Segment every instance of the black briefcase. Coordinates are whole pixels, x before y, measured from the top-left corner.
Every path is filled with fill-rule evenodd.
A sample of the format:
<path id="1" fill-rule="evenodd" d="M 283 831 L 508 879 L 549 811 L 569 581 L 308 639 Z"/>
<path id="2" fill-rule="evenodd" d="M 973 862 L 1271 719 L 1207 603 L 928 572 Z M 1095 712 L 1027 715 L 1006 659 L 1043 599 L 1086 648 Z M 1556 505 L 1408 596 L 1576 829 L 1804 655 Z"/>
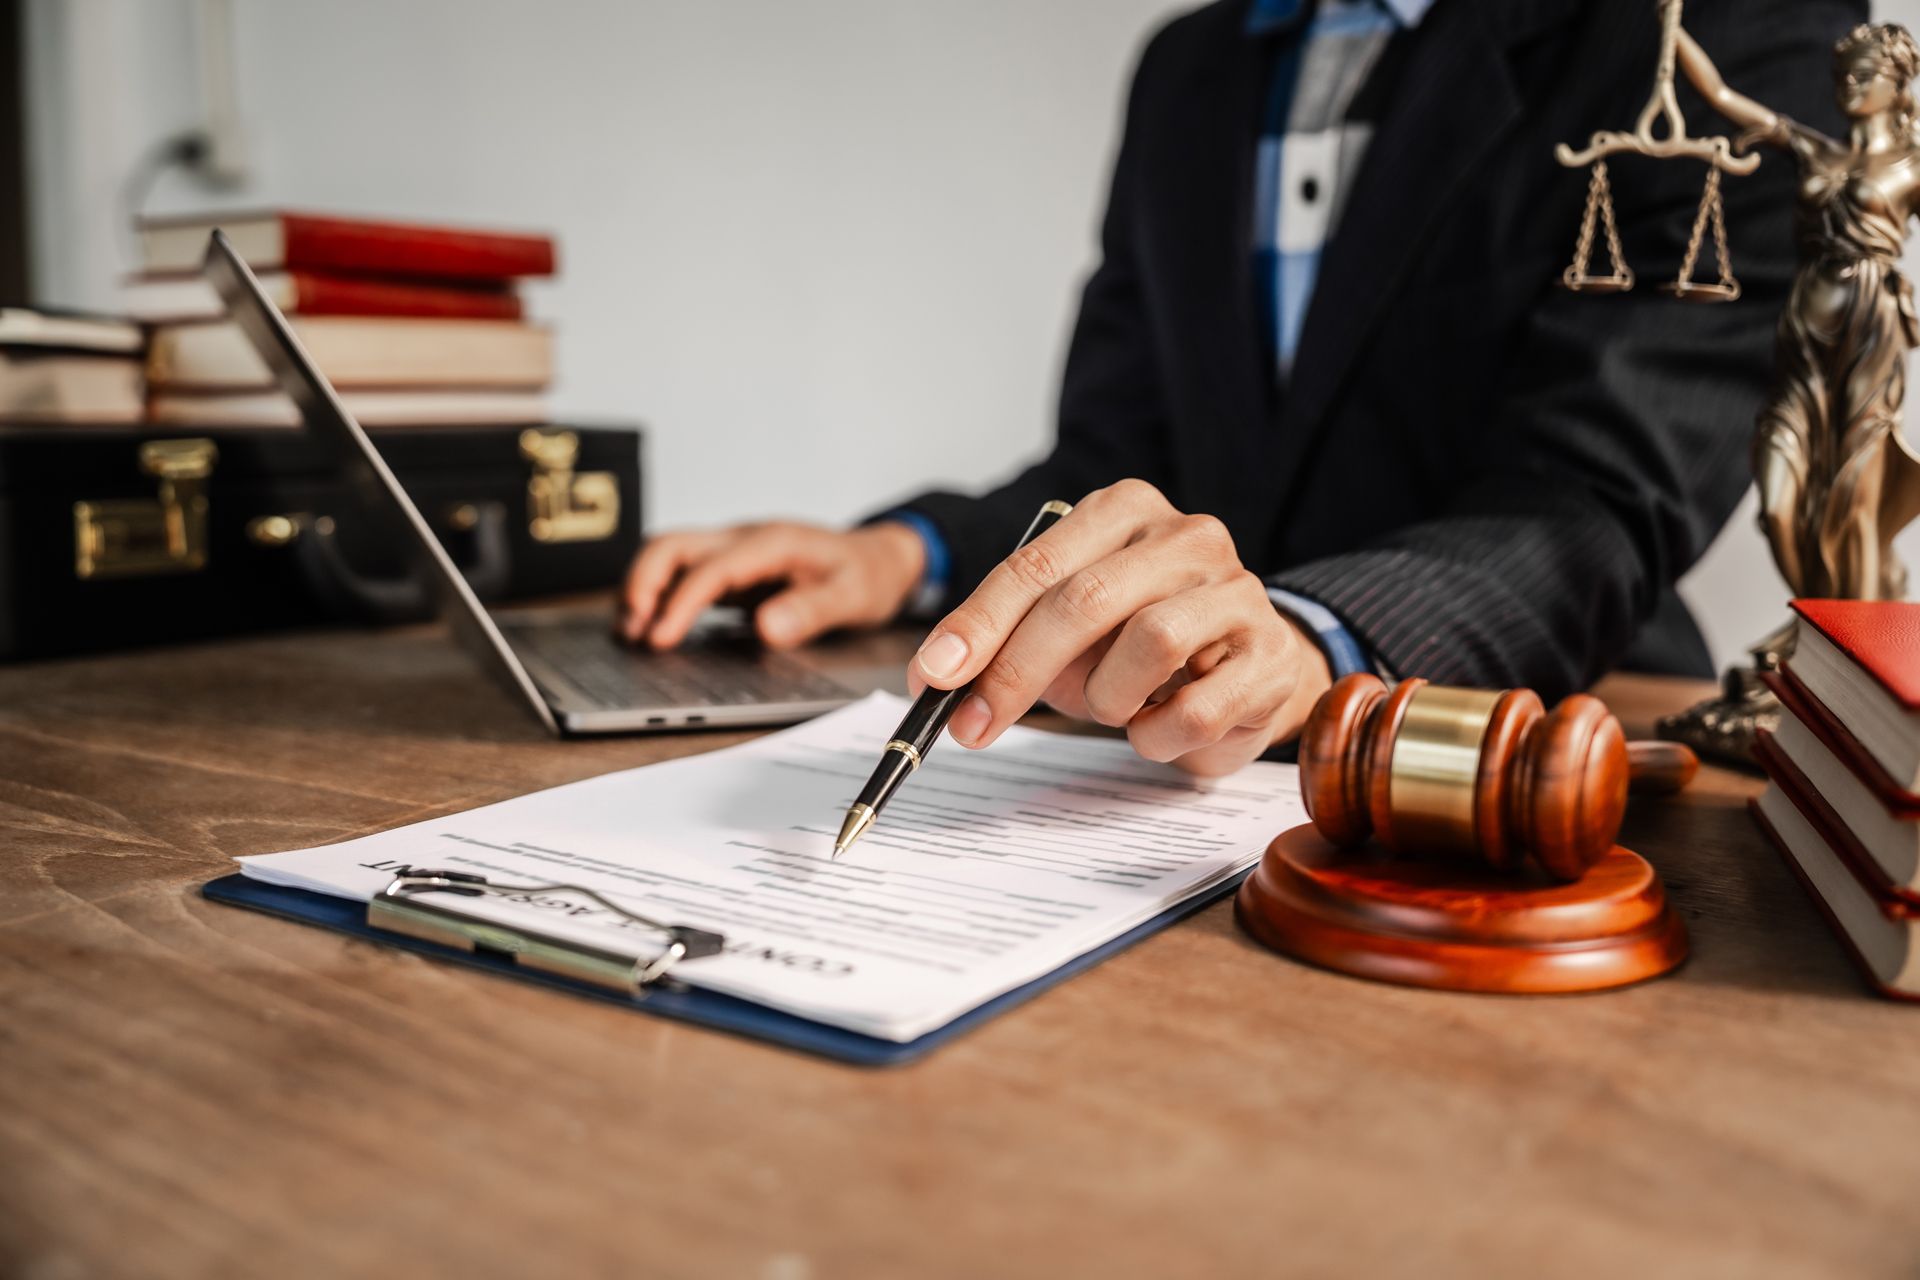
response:
<path id="1" fill-rule="evenodd" d="M 327 448 L 305 431 L 274 429 L 79 428 L 0 427 L 0 660 L 56 656 L 291 626 L 409 621 L 430 616 L 432 597 L 412 556 Z M 640 540 L 642 436 L 636 427 L 376 430 L 381 454 L 482 599 L 495 601 L 605 587 L 617 583 Z"/>

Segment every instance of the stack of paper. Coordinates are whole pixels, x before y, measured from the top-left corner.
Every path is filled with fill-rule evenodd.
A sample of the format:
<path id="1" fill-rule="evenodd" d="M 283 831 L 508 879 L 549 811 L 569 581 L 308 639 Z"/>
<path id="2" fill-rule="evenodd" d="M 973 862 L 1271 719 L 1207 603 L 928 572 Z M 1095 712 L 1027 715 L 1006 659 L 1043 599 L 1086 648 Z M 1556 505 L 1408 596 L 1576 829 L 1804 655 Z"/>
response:
<path id="1" fill-rule="evenodd" d="M 1124 742 L 1014 729 L 977 754 L 945 742 L 890 803 L 875 827 L 837 863 L 828 858 L 840 821 L 906 708 L 899 698 L 878 694 L 833 714 L 735 748 L 604 776 L 324 848 L 242 858 L 248 877 L 358 899 L 370 898 L 404 865 L 464 871 L 507 883 L 562 882 L 592 888 L 647 916 L 724 933 L 724 953 L 681 966 L 678 979 L 894 1042 L 913 1039 L 1245 871 L 1276 833 L 1306 820 L 1293 766 L 1258 763 L 1227 779 L 1207 783 L 1138 759 Z M 461 910 L 590 942 L 632 937 L 613 914 L 561 894 L 526 899 L 458 898 Z"/>

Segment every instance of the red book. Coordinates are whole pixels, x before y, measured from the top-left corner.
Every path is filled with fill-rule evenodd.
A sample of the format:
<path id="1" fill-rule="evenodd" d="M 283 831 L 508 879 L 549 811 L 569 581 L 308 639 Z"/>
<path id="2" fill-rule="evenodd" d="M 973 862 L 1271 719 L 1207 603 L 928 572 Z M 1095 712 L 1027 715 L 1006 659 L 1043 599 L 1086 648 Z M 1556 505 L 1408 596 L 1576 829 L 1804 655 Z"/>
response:
<path id="1" fill-rule="evenodd" d="M 1916 906 L 1908 899 L 1875 890 L 1876 876 L 1849 846 L 1843 834 L 1828 823 L 1809 794 L 1788 776 L 1776 776 L 1763 794 L 1749 804 L 1757 824 L 1787 863 L 1871 983 L 1880 993 L 1903 1000 L 1920 1000 L 1920 922 L 1915 919 Z"/>
<path id="2" fill-rule="evenodd" d="M 507 288 L 425 284 L 364 277 L 269 271 L 258 276 L 262 288 L 285 315 L 343 315 L 518 320 L 524 315 L 520 296 Z M 224 318 L 226 308 L 211 284 L 198 276 L 166 276 L 129 281 L 122 291 L 123 310 L 142 322 L 155 323 Z"/>
<path id="3" fill-rule="evenodd" d="M 1810 732 L 1827 750 L 1844 763 L 1881 804 L 1891 811 L 1913 818 L 1920 818 L 1920 795 L 1901 787 L 1880 763 L 1817 698 L 1810 693 L 1793 670 L 1793 661 L 1789 660 L 1778 672 L 1762 672 L 1761 679 L 1780 700 L 1784 709 Z"/>
<path id="4" fill-rule="evenodd" d="M 1783 747 L 1777 736 L 1762 730 L 1755 745 L 1755 758 L 1770 779 L 1779 785 L 1811 821 L 1815 823 L 1829 843 L 1839 850 L 1850 869 L 1876 899 L 1896 899 L 1901 913 L 1920 916 L 1920 894 L 1911 849 L 1904 867 L 1888 867 L 1884 859 L 1868 848 L 1830 795 L 1823 792 Z"/>
<path id="5" fill-rule="evenodd" d="M 1794 600 L 1792 607 L 1801 616 L 1790 671 L 1800 684 L 1889 776 L 1896 791 L 1911 794 L 1920 793 L 1920 603 L 1829 600 Z"/>
<path id="6" fill-rule="evenodd" d="M 1905 710 L 1920 711 L 1920 602 L 1802 599 L 1791 602 L 1793 610 L 1881 685 L 1887 694 Z"/>
<path id="7" fill-rule="evenodd" d="M 256 271 L 265 269 L 489 281 L 554 274 L 555 246 L 550 236 L 481 231 L 274 211 L 142 220 L 139 226 L 144 272 L 151 275 L 199 271 L 211 230 L 224 229 L 237 252 Z"/>

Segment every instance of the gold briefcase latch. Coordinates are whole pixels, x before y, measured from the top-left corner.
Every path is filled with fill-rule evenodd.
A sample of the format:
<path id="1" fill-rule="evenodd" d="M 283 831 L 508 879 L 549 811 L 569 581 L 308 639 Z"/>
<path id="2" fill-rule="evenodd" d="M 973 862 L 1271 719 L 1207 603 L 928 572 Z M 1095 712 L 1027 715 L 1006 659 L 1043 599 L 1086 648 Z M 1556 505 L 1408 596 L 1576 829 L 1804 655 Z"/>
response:
<path id="1" fill-rule="evenodd" d="M 154 575 L 198 571 L 208 560 L 206 482 L 219 455 L 213 441 L 205 438 L 154 439 L 141 445 L 138 456 L 141 469 L 159 480 L 156 499 L 120 499 L 74 502 L 75 574 L 80 579 Z"/>
<path id="2" fill-rule="evenodd" d="M 619 526 L 620 496 L 617 478 L 612 472 L 574 472 L 579 452 L 579 439 L 574 431 L 527 429 L 519 437 L 520 454 L 534 467 L 528 486 L 528 530 L 534 540 L 545 543 L 596 541 L 612 537 Z"/>

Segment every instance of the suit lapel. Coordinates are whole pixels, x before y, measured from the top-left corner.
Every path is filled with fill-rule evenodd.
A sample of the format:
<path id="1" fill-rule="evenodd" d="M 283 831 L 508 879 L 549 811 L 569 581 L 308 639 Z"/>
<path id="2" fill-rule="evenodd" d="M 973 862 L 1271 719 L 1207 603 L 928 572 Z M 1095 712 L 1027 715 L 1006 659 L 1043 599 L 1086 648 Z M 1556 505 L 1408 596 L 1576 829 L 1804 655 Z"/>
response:
<path id="1" fill-rule="evenodd" d="M 1521 103 L 1501 45 L 1487 30 L 1480 4 L 1441 0 L 1425 18 L 1354 184 L 1339 226 L 1325 250 L 1266 471 L 1271 495 L 1276 481 L 1283 501 L 1266 503 L 1256 545 L 1265 549 L 1289 494 L 1364 341 L 1384 316 L 1395 292 L 1444 212 L 1473 179 L 1478 166 L 1520 116 Z"/>
<path id="2" fill-rule="evenodd" d="M 1180 104 L 1175 126 L 1161 133 L 1162 163 L 1152 166 L 1158 190 L 1142 193 L 1143 208 L 1156 211 L 1155 256 L 1163 266 L 1165 322 L 1172 333 L 1187 335 L 1180 347 L 1194 360 L 1191 377 L 1181 378 L 1179 395 L 1188 402 L 1179 416 L 1189 427 L 1172 445 L 1185 508 L 1215 513 L 1232 524 L 1249 435 L 1268 421 L 1270 378 L 1261 358 L 1255 320 L 1251 260 L 1253 164 L 1259 121 L 1258 103 L 1271 50 L 1269 42 L 1243 34 L 1244 6 L 1234 6 L 1227 61 L 1195 68 L 1173 99 Z"/>

